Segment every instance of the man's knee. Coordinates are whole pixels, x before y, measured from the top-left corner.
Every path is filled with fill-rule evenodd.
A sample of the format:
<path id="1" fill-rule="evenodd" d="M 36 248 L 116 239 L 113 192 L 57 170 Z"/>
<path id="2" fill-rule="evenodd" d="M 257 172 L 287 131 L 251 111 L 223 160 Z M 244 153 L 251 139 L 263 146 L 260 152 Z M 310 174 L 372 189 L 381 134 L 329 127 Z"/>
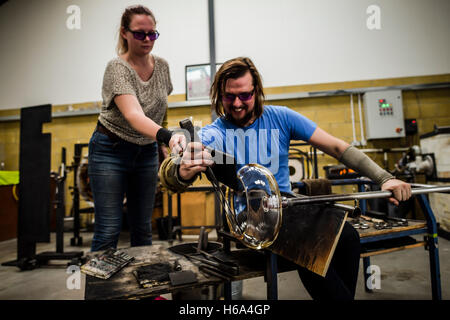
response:
<path id="1" fill-rule="evenodd" d="M 350 250 L 354 252 L 359 254 L 361 245 L 360 244 L 360 238 L 359 234 L 356 229 L 347 222 L 345 222 L 340 238 L 337 246 L 346 250 Z"/>
<path id="2" fill-rule="evenodd" d="M 358 232 L 357 231 L 350 223 L 346 222 L 345 222 L 342 233 L 341 238 L 347 239 L 348 241 L 353 242 L 360 242 L 360 237 Z"/>

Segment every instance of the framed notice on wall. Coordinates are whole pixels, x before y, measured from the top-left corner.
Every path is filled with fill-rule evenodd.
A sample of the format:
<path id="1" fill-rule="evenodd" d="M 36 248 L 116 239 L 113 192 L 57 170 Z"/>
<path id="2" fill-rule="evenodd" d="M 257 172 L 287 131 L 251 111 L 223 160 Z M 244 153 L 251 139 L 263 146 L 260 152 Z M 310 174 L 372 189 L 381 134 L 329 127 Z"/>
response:
<path id="1" fill-rule="evenodd" d="M 185 68 L 186 90 L 186 100 L 209 100 L 209 93 L 212 82 L 210 68 L 210 64 L 200 64 L 196 65 L 187 65 Z M 220 66 L 222 64 L 216 64 L 216 71 Z"/>

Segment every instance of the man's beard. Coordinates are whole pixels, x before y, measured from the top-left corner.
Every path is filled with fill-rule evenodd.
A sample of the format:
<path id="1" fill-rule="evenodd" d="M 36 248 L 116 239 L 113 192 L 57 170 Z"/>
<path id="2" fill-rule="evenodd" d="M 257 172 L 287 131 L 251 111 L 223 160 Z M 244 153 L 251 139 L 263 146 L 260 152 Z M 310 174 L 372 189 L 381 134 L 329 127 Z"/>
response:
<path id="1" fill-rule="evenodd" d="M 253 111 L 247 113 L 243 118 L 238 120 L 232 117 L 232 116 L 231 112 L 225 114 L 225 119 L 240 127 L 244 127 L 251 119 L 254 115 L 254 110 L 251 110 Z"/>

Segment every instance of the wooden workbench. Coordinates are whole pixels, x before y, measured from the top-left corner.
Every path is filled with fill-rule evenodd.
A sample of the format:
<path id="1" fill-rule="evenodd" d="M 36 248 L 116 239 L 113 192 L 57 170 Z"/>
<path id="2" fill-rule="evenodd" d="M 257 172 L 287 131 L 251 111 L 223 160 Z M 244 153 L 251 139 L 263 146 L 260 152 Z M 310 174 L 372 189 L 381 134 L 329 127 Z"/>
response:
<path id="1" fill-rule="evenodd" d="M 355 229 L 358 231 L 361 241 L 361 243 L 365 243 L 368 239 L 374 240 L 385 237 L 394 236 L 397 234 L 404 234 L 413 233 L 414 231 L 418 231 L 423 230 L 427 228 L 427 224 L 425 221 L 413 220 L 408 220 L 408 226 L 401 226 L 393 227 L 389 229 L 378 229 L 374 228 L 374 222 L 366 221 L 362 220 L 362 222 L 369 224 L 369 229 Z M 424 241 L 419 241 L 409 244 L 401 244 L 388 248 L 381 248 L 378 250 L 374 250 L 361 253 L 361 258 L 363 258 L 375 255 L 392 252 L 423 246 L 427 243 Z M 353 218 L 347 218 L 350 223 L 354 222 Z"/>
<path id="2" fill-rule="evenodd" d="M 225 281 L 212 275 L 207 279 L 203 273 L 199 272 L 198 267 L 186 258 L 180 255 L 174 253 L 167 249 L 167 245 L 156 245 L 126 248 L 122 250 L 136 259 L 110 278 L 105 280 L 86 275 L 85 294 L 85 300 L 126 299 L 141 299 L 148 298 L 188 288 L 196 288 L 221 284 Z M 183 270 L 192 270 L 197 276 L 198 283 L 182 285 L 174 287 L 169 284 L 150 288 L 141 288 L 132 272 L 141 266 L 161 262 L 166 262 L 173 263 L 177 258 Z M 220 256 L 231 260 L 239 265 L 239 275 L 231 278 L 232 281 L 236 281 L 250 278 L 263 276 L 265 271 L 265 256 L 264 251 L 259 251 L 248 249 L 243 249 L 239 250 L 234 250 L 228 255 L 222 252 Z M 296 265 L 280 258 L 278 265 L 278 272 L 283 272 L 295 269 Z"/>
<path id="3" fill-rule="evenodd" d="M 134 257 L 134 261 L 107 280 L 99 279 L 92 276 L 86 275 L 85 300 L 124 299 L 144 299 L 188 288 L 197 288 L 223 284 L 224 280 L 211 275 L 207 278 L 190 260 L 167 249 L 168 243 L 147 246 L 126 248 L 121 250 Z M 141 288 L 138 283 L 133 273 L 138 267 L 160 262 L 174 263 L 176 259 L 181 265 L 183 270 L 191 270 L 196 274 L 198 282 L 191 284 L 182 285 L 174 287 L 168 284 L 150 288 Z M 232 250 L 228 255 L 221 251 L 219 256 L 239 264 L 239 274 L 229 279 L 235 281 L 264 276 L 266 272 L 266 256 L 264 250 L 242 249 L 238 250 Z M 408 220 L 408 226 L 394 227 L 390 229 L 376 230 L 372 222 L 365 222 L 369 224 L 369 229 L 357 229 L 362 242 L 367 239 L 407 232 L 423 230 L 426 226 L 425 222 Z M 367 258 L 373 255 L 401 250 L 425 245 L 425 241 L 412 244 L 404 245 L 361 253 L 361 258 Z M 278 256 L 277 273 L 294 270 L 299 266 Z M 351 218 L 347 219 L 352 222 Z"/>

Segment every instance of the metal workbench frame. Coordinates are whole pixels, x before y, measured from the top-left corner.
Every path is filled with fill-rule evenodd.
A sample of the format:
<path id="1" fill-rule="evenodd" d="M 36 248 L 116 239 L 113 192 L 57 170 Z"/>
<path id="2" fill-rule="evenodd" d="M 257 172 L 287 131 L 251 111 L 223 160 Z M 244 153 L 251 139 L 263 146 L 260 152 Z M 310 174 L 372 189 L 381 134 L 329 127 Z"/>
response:
<path id="1" fill-rule="evenodd" d="M 427 196 L 425 194 L 421 194 L 415 196 L 421 207 L 426 219 L 427 227 L 412 230 L 408 230 L 389 234 L 385 234 L 361 238 L 361 244 L 375 242 L 383 240 L 392 239 L 413 235 L 425 234 L 425 249 L 429 251 L 430 273 L 431 277 L 432 297 L 433 300 L 442 300 L 441 284 L 440 277 L 440 268 L 438 246 L 438 240 L 437 225 L 435 217 L 428 200 Z M 372 292 L 366 285 L 369 276 L 365 271 L 370 265 L 370 257 L 363 257 L 363 263 L 365 286 L 366 292 Z"/>
<path id="2" fill-rule="evenodd" d="M 429 253 L 430 269 L 432 292 L 432 300 L 442 300 L 441 284 L 440 277 L 440 268 L 438 246 L 438 234 L 437 223 L 426 194 L 420 194 L 415 196 L 425 216 L 427 227 L 423 228 L 403 231 L 387 234 L 372 236 L 361 238 L 360 243 L 362 244 L 375 242 L 390 239 L 399 238 L 412 235 L 425 234 L 426 249 Z M 358 192 L 365 192 L 365 186 L 374 183 L 370 180 L 360 179 L 341 179 L 339 180 L 331 180 L 332 185 L 350 185 L 354 184 L 358 185 Z M 365 271 L 370 265 L 370 257 L 362 257 L 363 261 L 365 286 L 367 292 L 371 291 L 366 284 L 369 276 Z M 367 200 L 360 200 L 359 205 L 363 215 L 367 209 Z M 304 184 L 301 182 L 292 184 L 295 187 L 302 187 Z"/>

